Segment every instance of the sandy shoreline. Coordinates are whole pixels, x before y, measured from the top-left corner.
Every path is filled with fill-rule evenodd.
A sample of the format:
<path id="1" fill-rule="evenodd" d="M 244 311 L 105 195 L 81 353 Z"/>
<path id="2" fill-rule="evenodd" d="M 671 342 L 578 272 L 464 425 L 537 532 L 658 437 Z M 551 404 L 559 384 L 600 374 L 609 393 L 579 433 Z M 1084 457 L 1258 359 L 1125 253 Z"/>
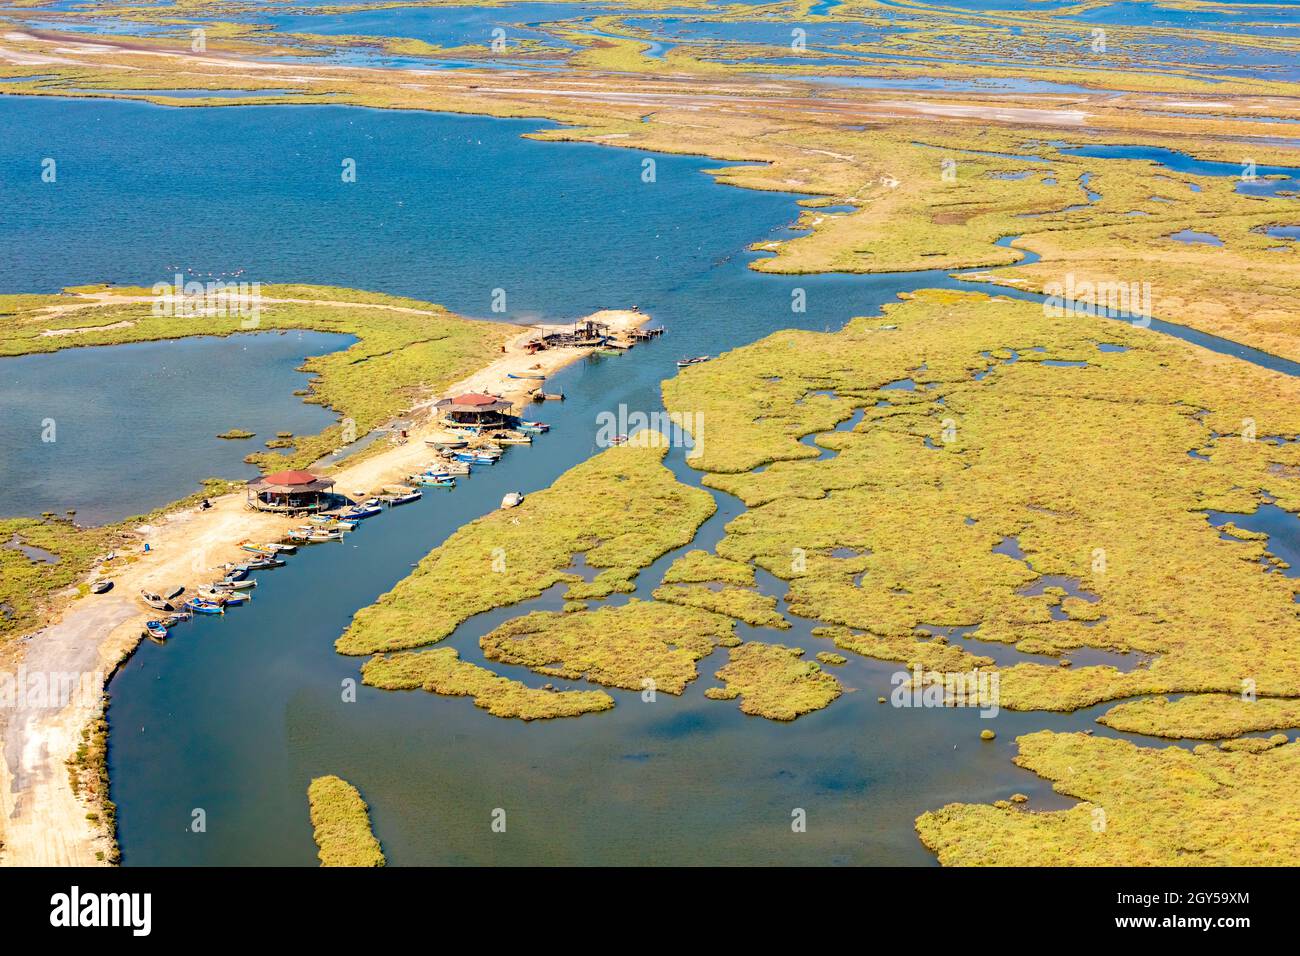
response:
<path id="1" fill-rule="evenodd" d="M 28 674 L 93 674 L 94 693 L 75 694 L 62 704 L 22 703 L 5 711 L 0 733 L 3 757 L 0 761 L 0 864 L 19 866 L 92 866 L 105 862 L 113 846 L 110 838 L 86 817 L 89 807 L 73 792 L 66 764 L 80 746 L 83 729 L 100 714 L 103 681 L 139 641 L 144 622 L 157 615 L 137 599 L 138 592 L 183 584 L 189 591 L 220 576 L 219 565 L 251 557 L 239 548 L 241 541 L 277 540 L 302 520 L 247 510 L 242 490 L 212 500 L 212 509 L 183 508 L 137 530 L 142 544 L 128 555 L 133 560 L 113 571 L 114 590 L 74 601 L 52 622 L 25 638 L 21 665 Z M 530 371 L 551 375 L 592 351 L 584 348 L 562 348 L 531 354 L 523 347 L 527 341 L 560 326 L 528 326 L 504 347 L 503 354 L 489 365 L 443 390 L 447 396 L 475 390 L 500 395 L 523 408 L 537 384 L 508 377 Z M 434 455 L 424 440 L 444 434 L 426 403 L 411 411 L 415 421 L 407 439 L 357 461 L 326 470 L 342 494 L 373 493 L 421 469 Z M 633 330 L 650 319 L 639 311 L 607 310 L 590 316 L 618 333 Z"/>

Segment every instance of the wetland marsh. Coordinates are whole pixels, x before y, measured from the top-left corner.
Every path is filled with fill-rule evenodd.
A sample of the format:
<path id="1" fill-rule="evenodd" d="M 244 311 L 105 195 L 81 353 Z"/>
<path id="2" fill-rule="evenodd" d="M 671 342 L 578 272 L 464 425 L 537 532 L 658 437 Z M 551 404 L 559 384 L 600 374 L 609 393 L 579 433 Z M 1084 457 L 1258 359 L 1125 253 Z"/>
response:
<path id="1" fill-rule="evenodd" d="M 39 413 L 32 369 L 56 368 L 63 416 L 84 427 L 85 394 L 116 407 L 162 355 L 191 349 L 190 404 L 169 404 L 159 426 L 197 425 L 186 469 L 151 482 L 158 442 L 112 447 L 126 423 L 99 418 L 100 460 L 58 493 L 119 514 L 187 492 L 204 470 L 241 478 L 223 429 L 307 435 L 286 460 L 305 466 L 337 444 L 337 414 L 355 415 L 364 433 L 486 361 L 512 323 L 553 322 L 636 306 L 668 333 L 623 355 L 592 353 L 547 380 L 567 401 L 544 408 L 552 430 L 460 483 L 263 573 L 252 604 L 136 649 L 109 684 L 107 764 L 122 862 L 129 865 L 1141 863 L 1282 863 L 1295 837 L 1259 809 L 1283 801 L 1295 744 L 1300 341 L 1291 311 L 1297 171 L 1289 139 L 1239 140 L 1182 108 L 1157 121 L 1206 132 L 1207 140 L 1148 132 L 1142 110 L 1087 94 L 1115 66 L 1076 51 L 1023 77 L 1014 71 L 1082 28 L 1043 4 L 977 4 L 970 17 L 920 4 L 796 4 L 814 35 L 807 58 L 772 55 L 788 23 L 753 22 L 745 6 L 506 4 L 468 19 L 413 19 L 424 7 L 297 13 L 277 27 L 316 34 L 276 56 L 455 66 L 404 84 L 318 73 L 350 105 L 238 106 L 0 95 L 0 125 L 61 157 L 58 191 L 23 172 L 38 162 L 16 135 L 0 139 L 0 166 L 28 220 L 0 222 L 0 294 L 10 294 L 5 354 L 34 352 L 65 286 L 148 286 L 178 269 L 266 282 L 281 346 L 239 368 L 257 391 L 214 359 L 248 338 L 199 339 L 110 301 L 94 307 L 96 346 L 6 358 L 21 394 L 0 400 L 16 421 Z M 1115 90 L 1207 84 L 1206 70 L 1276 95 L 1293 77 L 1274 63 L 1295 37 L 1240 29 L 1240 44 L 1201 38 L 1164 60 L 1180 29 L 1227 25 L 1223 11 L 1177 26 L 1112 24 L 1103 6 L 1094 18 L 1147 52 Z M 862 66 L 887 44 L 890 73 L 858 80 L 972 98 L 919 106 L 835 88 L 825 56 Z M 630 444 L 604 448 L 601 417 L 669 411 L 706 427 L 659 448 L 634 428 Z M 1141 308 L 1110 317 L 1072 296 L 1122 273 L 1150 279 Z M 955 673 L 996 678 L 992 706 L 926 706 L 924 693 Z M 490 66 L 463 42 L 496 21 L 525 25 L 513 54 Z M 59 69 L 53 90 L 130 90 L 108 71 Z M 817 87 L 735 86 L 746 69 L 807 70 Z M 236 54 L 262 56 L 283 36 L 217 31 Z M 142 470 L 128 492 L 98 469 L 129 447 Z M 417 313 L 388 323 L 342 317 L 350 305 Z M 953 52 L 972 34 L 1002 37 L 985 59 Z M 274 66 L 248 95 L 296 96 Z M 293 365 L 310 353 L 315 405 L 304 405 Z M 201 84 L 234 96 L 244 86 L 210 63 Z M 160 67 L 140 85 L 173 95 L 186 86 Z M 1217 785 L 1229 812 L 1189 828 Z M 9 550 L 53 568 L 34 533 Z M 211 835 L 184 831 L 194 806 L 205 807 Z M 1090 826 L 1100 805 L 1112 811 L 1113 839 Z M 1259 153 L 1248 178 L 1235 158 L 1246 140 Z M 1246 680 L 1261 700 L 1253 711 L 1235 695 Z M 117 381 L 77 367 L 111 360 Z M 933 57 L 950 69 L 924 78 L 917 65 Z M 1031 99 L 1002 113 L 993 95 Z"/>

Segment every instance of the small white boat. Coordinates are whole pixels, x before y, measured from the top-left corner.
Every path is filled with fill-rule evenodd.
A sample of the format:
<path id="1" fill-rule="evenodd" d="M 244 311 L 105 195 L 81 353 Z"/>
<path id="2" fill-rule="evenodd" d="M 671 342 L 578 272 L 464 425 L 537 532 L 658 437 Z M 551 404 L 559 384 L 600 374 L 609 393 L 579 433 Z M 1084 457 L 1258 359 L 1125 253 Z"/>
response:
<path id="1" fill-rule="evenodd" d="M 234 581 L 226 580 L 218 582 L 214 582 L 211 586 L 213 590 L 229 591 L 250 590 L 256 587 L 257 583 L 256 579 L 249 578 Z"/>
<path id="2" fill-rule="evenodd" d="M 677 368 L 683 368 L 709 361 L 711 356 L 706 355 L 680 359 L 676 362 Z"/>
<path id="3" fill-rule="evenodd" d="M 533 440 L 531 436 L 521 432 L 501 434 L 495 439 L 502 445 L 530 445 Z"/>
<path id="4" fill-rule="evenodd" d="M 510 492 L 503 497 L 501 504 L 501 509 L 510 509 L 518 506 L 524 501 L 524 494 L 517 492 Z"/>
<path id="5" fill-rule="evenodd" d="M 429 463 L 424 470 L 426 474 L 437 474 L 453 476 L 468 476 L 471 472 L 471 465 L 464 462 L 440 459 Z"/>
<path id="6" fill-rule="evenodd" d="M 397 506 L 413 502 L 419 500 L 422 496 L 422 492 L 418 489 L 412 488 L 383 497 L 385 502 L 391 507 Z"/>
<path id="7" fill-rule="evenodd" d="M 550 425 L 544 422 L 527 420 L 520 420 L 518 426 L 521 431 L 539 433 L 544 433 L 550 430 Z"/>
<path id="8" fill-rule="evenodd" d="M 199 596 L 201 600 L 222 606 L 235 606 L 245 603 L 252 598 L 247 593 L 230 591 L 212 588 L 199 588 Z"/>

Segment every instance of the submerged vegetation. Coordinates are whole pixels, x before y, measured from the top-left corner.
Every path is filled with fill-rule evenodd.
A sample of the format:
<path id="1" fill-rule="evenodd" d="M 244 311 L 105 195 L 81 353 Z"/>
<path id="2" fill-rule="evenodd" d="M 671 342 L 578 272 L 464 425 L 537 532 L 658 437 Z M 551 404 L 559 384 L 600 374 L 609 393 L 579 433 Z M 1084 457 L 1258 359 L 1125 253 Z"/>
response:
<path id="1" fill-rule="evenodd" d="M 376 867 L 385 865 L 383 853 L 371 830 L 367 805 L 356 788 L 337 776 L 330 775 L 312 779 L 308 789 L 311 821 L 322 867 Z"/>

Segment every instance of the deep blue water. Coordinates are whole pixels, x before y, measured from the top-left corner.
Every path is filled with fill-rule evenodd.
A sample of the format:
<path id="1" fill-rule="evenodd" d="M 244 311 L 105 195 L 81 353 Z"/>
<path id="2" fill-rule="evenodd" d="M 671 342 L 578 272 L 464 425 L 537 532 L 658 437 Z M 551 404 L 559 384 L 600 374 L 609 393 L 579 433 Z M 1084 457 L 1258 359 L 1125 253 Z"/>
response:
<path id="1" fill-rule="evenodd" d="M 125 863 L 315 863 L 304 793 L 311 776 L 336 772 L 361 788 L 392 863 L 929 863 L 911 828 L 914 815 L 953 800 L 987 801 L 1023 791 L 1038 809 L 1067 804 L 1045 782 L 1010 764 L 1017 732 L 1089 727 L 1097 709 L 1073 715 L 1001 714 L 991 722 L 960 708 L 902 710 L 877 704 L 897 666 L 855 658 L 837 673 L 853 693 L 787 726 L 741 715 L 733 703 L 702 699 L 722 654 L 700 662 L 701 679 L 680 699 L 613 692 L 619 706 L 607 714 L 529 725 L 490 717 L 463 699 L 359 689 L 356 703 L 343 703 L 340 682 L 357 676 L 359 661 L 334 655 L 332 643 L 354 614 L 409 573 L 411 566 L 463 522 L 496 507 L 505 491 L 535 491 L 593 452 L 600 411 L 658 409 L 660 384 L 680 355 L 716 354 L 782 328 L 834 328 L 911 288 L 955 285 L 945 274 L 776 277 L 747 270 L 749 243 L 783 235 L 796 210 L 793 196 L 718 187 L 701 171 L 717 161 L 656 155 L 657 182 L 641 183 L 643 153 L 577 144 L 540 144 L 519 138 L 540 123 L 332 107 L 171 109 L 119 102 L 30 101 L 0 98 L 0 133 L 22 128 L 24 137 L 0 136 L 0 173 L 13 191 L 5 209 L 30 211 L 30 228 L 7 217 L 0 227 L 0 290 L 51 288 L 82 281 L 153 282 L 174 263 L 208 272 L 247 268 L 249 279 L 325 282 L 422 296 L 470 314 L 486 314 L 492 288 L 508 289 L 511 318 L 574 316 L 602 307 L 639 305 L 668 328 L 665 337 L 622 357 L 591 357 L 552 380 L 568 400 L 538 412 L 555 430 L 443 494 L 371 520 L 345 542 L 305 549 L 283 570 L 263 573 L 252 605 L 178 629 L 165 647 L 144 644 L 110 685 L 110 765 Z M 477 617 L 449 641 L 474 660 L 479 635 L 520 607 Z M 741 506 L 718 493 L 719 512 L 693 545 L 709 547 Z M 800 621 L 791 632 L 747 631 L 745 636 L 827 649 Z M 41 184 L 36 173 L 43 155 L 61 156 L 59 184 Z M 358 159 L 358 183 L 339 183 L 339 161 Z M 808 833 L 792 834 L 789 815 L 795 807 L 808 811 Z M 684 481 L 699 482 L 677 450 L 669 462 Z M 506 835 L 489 830 L 497 806 L 509 813 Z M 195 808 L 207 812 L 207 832 L 187 832 Z M 655 585 L 668 557 L 641 575 L 643 590 Z M 791 312 L 791 294 L 807 292 L 808 312 Z M 544 680 L 520 669 L 500 668 L 537 686 Z M 1000 736 L 984 745 L 977 732 L 990 724 Z"/>

